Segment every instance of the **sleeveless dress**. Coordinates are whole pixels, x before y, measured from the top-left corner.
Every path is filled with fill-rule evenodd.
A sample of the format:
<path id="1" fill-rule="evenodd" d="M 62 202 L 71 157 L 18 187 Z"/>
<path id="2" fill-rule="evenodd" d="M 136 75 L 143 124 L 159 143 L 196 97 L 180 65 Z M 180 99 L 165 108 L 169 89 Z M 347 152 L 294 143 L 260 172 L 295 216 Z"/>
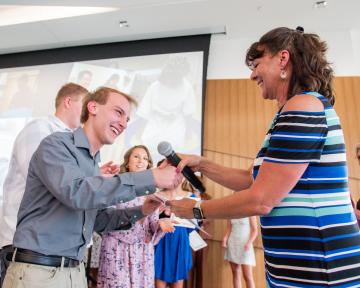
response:
<path id="1" fill-rule="evenodd" d="M 309 163 L 309 165 L 295 186 L 290 192 L 268 215 L 262 216 L 260 220 L 264 250 L 267 287 L 360 287 L 360 237 L 359 228 L 351 204 L 348 183 L 345 148 L 343 134 L 337 114 L 326 98 L 315 92 L 304 92 L 310 94 L 322 101 L 325 111 L 321 112 L 290 111 L 280 112 L 276 115 L 262 147 L 255 160 L 253 173 L 255 178 L 263 161 L 288 164 L 293 163 Z"/>
<path id="2" fill-rule="evenodd" d="M 243 250 L 245 245 L 249 239 L 250 235 L 250 223 L 249 218 L 242 218 L 240 219 L 231 219 L 231 232 L 229 236 L 227 244 L 227 248 L 225 249 L 224 258 L 226 260 L 237 264 L 241 264 L 255 266 L 256 264 L 254 252 L 252 243 L 250 247 L 247 251 Z"/>
<path id="3" fill-rule="evenodd" d="M 155 247 L 155 279 L 158 279 L 168 283 L 174 283 L 180 280 L 184 280 L 188 279 L 188 274 L 192 267 L 192 252 L 189 241 L 189 234 L 195 229 L 176 226 L 174 233 L 166 233 L 164 237 L 159 242 Z M 191 194 L 191 197 L 195 197 L 195 194 Z"/>

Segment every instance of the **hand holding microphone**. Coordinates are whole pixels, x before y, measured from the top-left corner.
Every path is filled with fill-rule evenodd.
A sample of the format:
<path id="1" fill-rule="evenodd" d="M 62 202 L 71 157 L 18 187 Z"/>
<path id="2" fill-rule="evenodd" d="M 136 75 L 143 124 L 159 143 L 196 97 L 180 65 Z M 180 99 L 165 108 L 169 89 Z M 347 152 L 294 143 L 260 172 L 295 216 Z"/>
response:
<path id="1" fill-rule="evenodd" d="M 161 155 L 165 156 L 168 161 L 174 166 L 178 167 L 182 172 L 182 173 L 187 180 L 201 193 L 205 192 L 205 188 L 202 183 L 197 177 L 194 173 L 194 171 L 190 168 L 194 168 L 195 171 L 199 170 L 199 166 L 201 157 L 197 156 L 191 157 L 193 158 L 188 158 L 184 161 L 174 152 L 169 142 L 163 141 L 158 144 L 158 151 Z M 179 165 L 180 161 L 182 163 Z"/>
<path id="2" fill-rule="evenodd" d="M 183 177 L 180 173 L 176 171 L 175 167 L 169 165 L 166 167 L 161 167 L 153 168 L 152 170 L 155 181 L 156 186 L 161 189 L 171 189 L 179 185 L 182 181 Z"/>

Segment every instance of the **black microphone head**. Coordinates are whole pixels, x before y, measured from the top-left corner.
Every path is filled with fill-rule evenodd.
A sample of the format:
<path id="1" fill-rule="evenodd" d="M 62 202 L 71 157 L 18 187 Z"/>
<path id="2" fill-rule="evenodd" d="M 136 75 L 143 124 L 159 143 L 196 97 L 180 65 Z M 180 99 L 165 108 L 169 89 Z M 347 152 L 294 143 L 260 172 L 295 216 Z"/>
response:
<path id="1" fill-rule="evenodd" d="M 172 147 L 170 143 L 166 141 L 163 141 L 158 144 L 157 149 L 159 153 L 160 154 L 166 157 L 168 157 L 173 151 Z"/>

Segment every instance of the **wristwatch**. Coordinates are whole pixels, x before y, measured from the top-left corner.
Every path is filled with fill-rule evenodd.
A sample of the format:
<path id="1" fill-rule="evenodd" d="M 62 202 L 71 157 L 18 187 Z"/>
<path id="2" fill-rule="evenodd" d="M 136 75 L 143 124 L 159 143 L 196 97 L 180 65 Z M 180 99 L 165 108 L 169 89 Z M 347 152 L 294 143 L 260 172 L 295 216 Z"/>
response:
<path id="1" fill-rule="evenodd" d="M 200 201 L 196 201 L 195 205 L 193 209 L 193 214 L 195 219 L 202 220 L 200 219 L 205 219 L 205 217 L 201 208 L 201 203 L 203 202 L 201 199 Z"/>

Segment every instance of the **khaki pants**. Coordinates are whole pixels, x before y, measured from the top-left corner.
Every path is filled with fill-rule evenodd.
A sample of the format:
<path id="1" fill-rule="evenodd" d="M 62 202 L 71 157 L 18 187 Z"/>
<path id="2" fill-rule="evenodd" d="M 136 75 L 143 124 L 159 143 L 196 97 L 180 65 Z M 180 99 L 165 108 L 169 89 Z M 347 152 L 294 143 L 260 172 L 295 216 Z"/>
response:
<path id="1" fill-rule="evenodd" d="M 87 283 L 83 262 L 77 267 L 72 268 L 52 267 L 16 262 L 11 262 L 9 267 L 6 273 L 5 280 L 3 284 L 3 288 L 74 288 L 87 288 Z"/>
<path id="2" fill-rule="evenodd" d="M 13 248 L 11 245 L 10 245 L 3 247 L 0 251 L 0 269 L 1 273 L 0 286 L 1 288 L 5 277 L 5 274 L 10 262 L 6 259 L 6 255 L 9 253 L 13 252 L 14 249 Z"/>

